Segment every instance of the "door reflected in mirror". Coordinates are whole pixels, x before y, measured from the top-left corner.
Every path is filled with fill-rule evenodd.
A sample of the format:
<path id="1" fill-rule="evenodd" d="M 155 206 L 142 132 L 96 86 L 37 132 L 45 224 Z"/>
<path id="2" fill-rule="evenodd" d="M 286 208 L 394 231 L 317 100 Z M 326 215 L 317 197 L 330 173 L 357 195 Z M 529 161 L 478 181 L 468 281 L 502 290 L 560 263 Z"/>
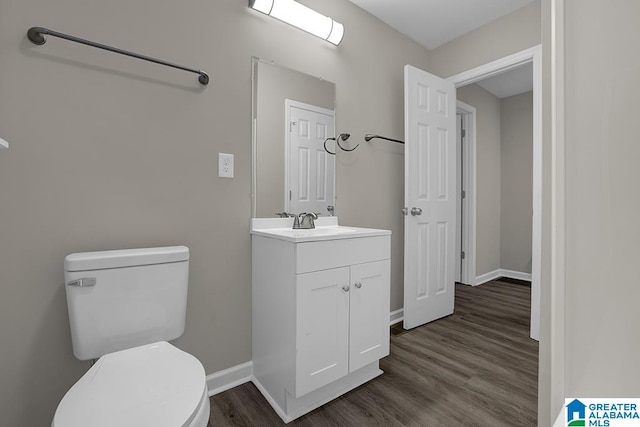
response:
<path id="1" fill-rule="evenodd" d="M 274 217 L 279 212 L 315 212 L 324 216 L 331 215 L 335 206 L 335 156 L 326 152 L 324 143 L 326 139 L 335 137 L 335 84 L 331 82 L 261 60 L 253 57 L 253 87 L 252 208 L 252 217 Z M 335 152 L 335 142 L 331 140 L 326 143 L 328 151 Z"/>

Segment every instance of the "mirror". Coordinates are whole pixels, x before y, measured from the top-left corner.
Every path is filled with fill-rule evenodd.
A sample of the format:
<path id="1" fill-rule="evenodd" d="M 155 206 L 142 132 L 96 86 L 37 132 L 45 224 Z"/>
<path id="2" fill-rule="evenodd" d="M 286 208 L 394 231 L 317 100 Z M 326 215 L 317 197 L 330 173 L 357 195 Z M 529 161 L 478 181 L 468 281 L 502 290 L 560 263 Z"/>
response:
<path id="1" fill-rule="evenodd" d="M 331 207 L 335 207 L 335 156 L 326 152 L 323 145 L 331 152 L 335 152 L 335 141 L 325 139 L 335 137 L 335 84 L 331 82 L 253 57 L 252 66 L 253 93 L 252 98 L 252 123 L 253 133 L 252 156 L 252 217 L 275 217 L 278 212 L 300 213 L 304 211 L 319 213 L 324 216 L 332 214 Z"/>

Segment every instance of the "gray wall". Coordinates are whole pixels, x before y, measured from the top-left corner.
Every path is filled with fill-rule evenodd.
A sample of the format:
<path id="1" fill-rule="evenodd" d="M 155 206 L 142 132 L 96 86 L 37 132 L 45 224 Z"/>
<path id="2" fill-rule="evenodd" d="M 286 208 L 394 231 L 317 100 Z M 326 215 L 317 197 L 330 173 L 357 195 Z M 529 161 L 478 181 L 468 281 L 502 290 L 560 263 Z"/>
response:
<path id="1" fill-rule="evenodd" d="M 501 99 L 500 105 L 501 113 L 501 196 L 500 203 L 501 207 L 500 242 L 500 268 L 523 273 L 531 273 L 532 239 L 533 149 L 533 94 L 532 91 Z"/>
<path id="2" fill-rule="evenodd" d="M 500 99 L 476 84 L 457 89 L 458 99 L 476 108 L 476 183 L 477 189 L 476 224 L 476 277 L 492 272 L 497 269 L 504 269 L 524 273 L 531 273 L 532 223 L 531 219 L 532 205 L 533 103 L 532 92 Z"/>
<path id="3" fill-rule="evenodd" d="M 60 398 L 89 366 L 72 355 L 63 283 L 63 259 L 69 252 L 179 244 L 192 248 L 186 333 L 174 343 L 201 359 L 208 374 L 251 360 L 250 248 L 251 56 L 255 56 L 336 82 L 338 121 L 356 140 L 369 131 L 402 138 L 403 66 L 408 63 L 426 69 L 428 52 L 344 0 L 308 1 L 315 8 L 342 21 L 346 28 L 345 40 L 338 48 L 247 8 L 245 0 L 167 2 L 118 0 L 110 2 L 7 0 L 0 2 L 0 133 L 12 146 L 0 153 L 0 378 L 0 424 L 8 426 L 48 425 Z M 338 212 L 345 223 L 392 229 L 392 303 L 397 309 L 402 302 L 402 228 L 403 148 L 389 143 L 362 144 L 358 151 L 338 157 Z M 42 47 L 27 42 L 26 30 L 34 24 L 204 69 L 212 76 L 208 87 L 201 87 L 193 75 L 52 38 Z M 217 178 L 217 152 L 235 153 L 235 179 Z"/>
<path id="4" fill-rule="evenodd" d="M 430 53 L 344 0 L 308 0 L 303 2 L 345 24 L 345 41 L 337 48 L 279 22 L 249 10 L 243 0 L 169 2 L 116 0 L 102 3 L 65 0 L 53 3 L 42 0 L 5 0 L 0 3 L 0 133 L 12 146 L 0 153 L 0 297 L 0 422 L 6 426 L 48 425 L 60 398 L 88 367 L 73 358 L 64 296 L 62 260 L 70 252 L 185 243 L 192 251 L 186 333 L 174 343 L 202 360 L 208 374 L 250 360 L 250 246 L 251 56 L 260 57 L 335 82 L 338 123 L 354 139 L 368 132 L 403 138 L 403 67 L 406 63 L 446 76 L 537 44 L 540 40 L 538 3 Z M 338 157 L 338 213 L 343 223 L 393 230 L 391 310 L 402 306 L 403 146 L 375 140 Z M 34 46 L 25 39 L 26 29 L 38 25 L 204 69 L 212 76 L 208 88 L 200 87 L 193 75 L 51 38 L 44 46 Z M 235 153 L 235 179 L 217 179 L 217 152 Z"/>
<path id="5" fill-rule="evenodd" d="M 566 4 L 566 219 L 566 333 L 565 396 L 640 397 L 640 372 L 638 368 L 640 312 L 637 307 L 640 296 L 636 267 L 640 258 L 640 223 L 637 218 L 640 201 L 638 194 L 640 147 L 637 136 L 637 101 L 640 97 L 640 57 L 635 54 L 640 33 L 637 20 L 640 15 L 640 2 L 632 0 L 618 0 L 607 2 L 591 0 L 568 0 Z"/>
<path id="6" fill-rule="evenodd" d="M 502 18 L 468 33 L 432 51 L 430 57 L 430 72 L 443 77 L 448 77 L 467 70 L 539 44 L 541 40 L 541 24 L 540 1 L 538 0 Z"/>
<path id="7" fill-rule="evenodd" d="M 499 98 L 477 85 L 473 84 L 458 89 L 457 94 L 458 99 L 476 108 L 476 277 L 501 268 L 501 121 L 501 103 Z"/>

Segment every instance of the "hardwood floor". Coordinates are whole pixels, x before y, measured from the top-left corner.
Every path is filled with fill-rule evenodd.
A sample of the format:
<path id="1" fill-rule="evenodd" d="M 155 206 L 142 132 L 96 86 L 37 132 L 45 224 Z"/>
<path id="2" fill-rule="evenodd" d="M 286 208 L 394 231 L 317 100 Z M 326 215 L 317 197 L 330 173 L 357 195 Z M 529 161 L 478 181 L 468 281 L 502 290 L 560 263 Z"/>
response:
<path id="1" fill-rule="evenodd" d="M 400 334 L 391 336 L 391 354 L 380 362 L 383 375 L 294 421 L 290 425 L 315 426 L 535 426 L 537 417 L 537 369 L 538 343 L 529 337 L 530 287 L 497 280 L 477 287 L 456 285 L 455 313 L 445 318 Z M 210 422 L 212 426 L 276 426 L 284 424 L 253 384 L 247 383 L 212 397 Z"/>

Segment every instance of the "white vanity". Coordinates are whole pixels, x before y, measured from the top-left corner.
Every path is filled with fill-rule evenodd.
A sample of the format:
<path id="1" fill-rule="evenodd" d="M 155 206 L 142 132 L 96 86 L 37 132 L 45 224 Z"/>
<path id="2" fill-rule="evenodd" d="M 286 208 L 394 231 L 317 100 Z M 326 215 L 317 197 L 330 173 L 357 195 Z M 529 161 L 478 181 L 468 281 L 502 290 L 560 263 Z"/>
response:
<path id="1" fill-rule="evenodd" d="M 293 219 L 252 219 L 252 297 L 253 301 L 252 338 L 253 382 L 285 422 L 295 419 L 381 374 L 378 364 L 379 359 L 389 354 L 390 240 L 391 231 L 339 226 L 337 216 L 317 219 L 315 229 L 291 229 Z"/>

